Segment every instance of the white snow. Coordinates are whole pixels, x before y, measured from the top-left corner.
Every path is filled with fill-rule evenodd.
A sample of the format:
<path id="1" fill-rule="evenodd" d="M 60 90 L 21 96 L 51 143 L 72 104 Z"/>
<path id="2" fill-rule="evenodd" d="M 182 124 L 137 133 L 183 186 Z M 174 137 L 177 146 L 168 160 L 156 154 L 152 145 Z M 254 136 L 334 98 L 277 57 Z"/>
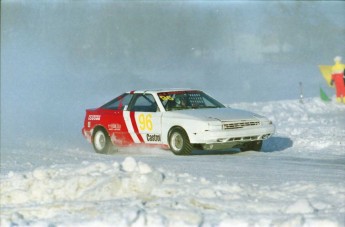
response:
<path id="1" fill-rule="evenodd" d="M 256 227 L 345 227 L 345 105 L 334 102 L 322 102 L 318 96 L 321 87 L 329 97 L 336 92 L 327 85 L 319 71 L 318 65 L 332 65 L 334 56 L 345 54 L 344 36 L 345 26 L 344 1 L 290 1 L 268 4 L 263 1 L 242 2 L 238 1 L 147 1 L 45 1 L 1 0 L 1 25 L 0 182 L 0 227 L 17 226 L 98 226 L 133 227 L 141 226 Z M 164 87 L 186 87 L 201 89 L 231 107 L 249 110 L 268 117 L 275 123 L 277 132 L 264 143 L 262 152 L 230 150 L 218 151 L 194 151 L 192 156 L 176 156 L 167 150 L 137 147 L 122 149 L 110 155 L 96 154 L 81 134 L 85 109 L 100 106 L 123 92 L 135 89 L 149 89 Z M 305 96 L 302 104 L 298 99 Z"/>
<path id="2" fill-rule="evenodd" d="M 263 144 L 263 152 L 215 151 L 195 151 L 193 155 L 179 157 L 166 150 L 143 148 L 125 148 L 112 155 L 100 155 L 93 152 L 91 146 L 85 140 L 85 147 L 60 148 L 41 141 L 31 141 L 23 148 L 1 148 L 1 180 L 0 184 L 1 226 L 173 226 L 320 226 L 345 226 L 345 106 L 335 102 L 325 103 L 317 98 L 310 98 L 301 103 L 297 100 L 292 100 L 256 103 L 232 103 L 230 107 L 250 110 L 269 117 L 277 126 L 277 133 Z"/>

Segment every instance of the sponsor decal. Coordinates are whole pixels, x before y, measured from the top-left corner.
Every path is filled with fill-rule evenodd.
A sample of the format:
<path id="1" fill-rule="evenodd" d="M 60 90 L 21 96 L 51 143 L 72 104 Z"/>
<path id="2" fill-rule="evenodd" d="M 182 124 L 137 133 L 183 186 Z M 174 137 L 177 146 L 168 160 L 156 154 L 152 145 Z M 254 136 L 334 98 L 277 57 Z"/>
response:
<path id="1" fill-rule="evenodd" d="M 169 95 L 160 95 L 159 98 L 164 101 L 168 101 L 168 100 L 172 101 L 175 99 Z"/>
<path id="2" fill-rule="evenodd" d="M 88 120 L 93 121 L 99 121 L 101 119 L 101 115 L 89 115 L 88 118 Z"/>
<path id="3" fill-rule="evenodd" d="M 117 131 L 121 130 L 121 124 L 113 123 L 115 124 L 110 124 L 108 125 L 108 129 L 111 130 Z"/>
<path id="4" fill-rule="evenodd" d="M 152 116 L 151 114 L 147 114 L 146 117 L 144 114 L 140 114 L 138 117 L 138 121 L 140 130 L 147 130 L 152 131 L 153 127 L 153 124 L 151 118 L 152 120 Z"/>
<path id="5" fill-rule="evenodd" d="M 147 141 L 154 142 L 160 142 L 161 140 L 161 135 L 157 134 L 147 134 L 146 137 L 147 137 Z"/>

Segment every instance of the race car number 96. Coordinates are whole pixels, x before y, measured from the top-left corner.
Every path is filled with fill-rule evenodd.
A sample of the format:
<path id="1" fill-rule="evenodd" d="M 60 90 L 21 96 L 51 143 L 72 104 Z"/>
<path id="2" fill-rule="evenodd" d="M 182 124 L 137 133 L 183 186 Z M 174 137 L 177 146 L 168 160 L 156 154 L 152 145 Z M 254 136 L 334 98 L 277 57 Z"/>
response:
<path id="1" fill-rule="evenodd" d="M 144 114 L 140 114 L 138 117 L 139 127 L 142 130 L 146 130 L 151 131 L 153 129 L 152 116 L 151 114 L 147 114 L 146 117 Z"/>

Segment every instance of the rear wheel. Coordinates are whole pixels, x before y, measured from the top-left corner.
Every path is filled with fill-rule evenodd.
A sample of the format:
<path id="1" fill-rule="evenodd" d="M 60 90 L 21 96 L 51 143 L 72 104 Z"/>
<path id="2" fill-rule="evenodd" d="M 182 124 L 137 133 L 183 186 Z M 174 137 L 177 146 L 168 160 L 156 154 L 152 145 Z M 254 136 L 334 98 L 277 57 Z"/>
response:
<path id="1" fill-rule="evenodd" d="M 249 150 L 255 151 L 259 151 L 261 150 L 263 141 L 261 140 L 257 140 L 259 141 L 254 141 L 246 143 L 245 143 L 241 149 L 241 151 L 251 151 Z"/>
<path id="2" fill-rule="evenodd" d="M 95 153 L 105 154 L 109 153 L 109 152 L 111 148 L 111 142 L 109 137 L 107 133 L 103 128 L 98 128 L 100 129 L 96 129 L 94 133 L 93 132 L 92 142 L 94 149 L 97 152 Z"/>
<path id="3" fill-rule="evenodd" d="M 190 155 L 192 151 L 192 146 L 190 143 L 188 136 L 184 130 L 180 128 L 175 128 L 177 129 L 173 129 L 169 134 L 169 138 L 168 138 L 171 151 L 176 155 Z"/>

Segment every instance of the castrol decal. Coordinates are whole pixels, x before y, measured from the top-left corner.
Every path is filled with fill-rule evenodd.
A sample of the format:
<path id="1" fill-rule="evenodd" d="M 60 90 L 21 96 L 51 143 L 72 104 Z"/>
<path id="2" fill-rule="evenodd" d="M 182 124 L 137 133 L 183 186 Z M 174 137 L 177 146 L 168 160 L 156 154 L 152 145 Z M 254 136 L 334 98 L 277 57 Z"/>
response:
<path id="1" fill-rule="evenodd" d="M 161 136 L 158 134 L 147 134 L 146 137 L 147 141 L 152 142 L 160 142 L 161 140 Z"/>

